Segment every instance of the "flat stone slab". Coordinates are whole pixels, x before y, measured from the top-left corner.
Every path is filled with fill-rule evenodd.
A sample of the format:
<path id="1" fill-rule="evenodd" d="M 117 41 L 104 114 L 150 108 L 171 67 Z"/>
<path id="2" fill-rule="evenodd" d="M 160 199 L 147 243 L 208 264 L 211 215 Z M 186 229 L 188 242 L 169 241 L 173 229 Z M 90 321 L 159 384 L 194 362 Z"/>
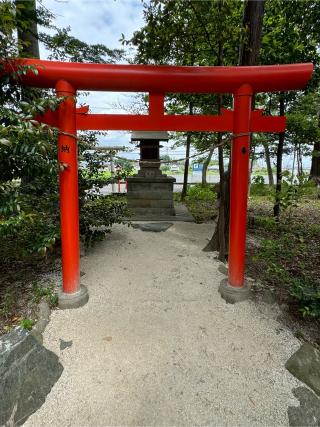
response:
<path id="1" fill-rule="evenodd" d="M 128 185 L 132 184 L 133 183 L 143 183 L 141 184 L 148 183 L 173 183 L 177 181 L 174 177 L 163 175 L 158 175 L 153 177 L 135 176 L 131 176 L 127 178 Z"/>
<path id="2" fill-rule="evenodd" d="M 157 222 L 155 223 L 138 223 L 132 224 L 132 227 L 136 229 L 139 229 L 143 231 L 154 232 L 163 232 L 170 228 L 173 224 L 174 223 L 166 222 Z"/>
<path id="3" fill-rule="evenodd" d="M 125 219 L 127 221 L 162 221 L 185 222 L 195 222 L 193 217 L 192 215 L 184 204 L 175 202 L 174 205 L 175 211 L 175 215 L 142 215 L 136 214 L 129 218 Z"/>
<path id="4" fill-rule="evenodd" d="M 285 366 L 290 373 L 310 387 L 314 392 L 320 396 L 320 351 L 313 346 L 309 343 L 304 343 L 297 352 L 294 353 L 286 363 Z"/>
<path id="5" fill-rule="evenodd" d="M 318 427 L 320 424 L 320 400 L 315 394 L 305 387 L 299 387 L 294 389 L 293 388 L 293 393 L 300 403 L 300 406 L 289 406 L 288 411 L 289 425 L 292 427 L 299 427 L 303 426 L 314 427 Z"/>
<path id="6" fill-rule="evenodd" d="M 41 407 L 52 387 L 60 377 L 63 369 L 56 354 L 50 351 L 40 344 L 36 338 L 29 332 L 20 328 L 17 328 L 0 338 L 0 425 L 14 426 L 23 424 L 29 416 Z"/>

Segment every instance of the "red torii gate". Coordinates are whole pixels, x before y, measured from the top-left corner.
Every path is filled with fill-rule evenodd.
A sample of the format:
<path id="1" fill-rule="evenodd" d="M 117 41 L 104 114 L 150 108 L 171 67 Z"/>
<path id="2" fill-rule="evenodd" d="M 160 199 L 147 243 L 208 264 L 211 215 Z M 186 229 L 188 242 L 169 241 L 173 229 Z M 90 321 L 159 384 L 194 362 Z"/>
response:
<path id="1" fill-rule="evenodd" d="M 69 165 L 60 174 L 60 198 L 62 254 L 63 289 L 59 297 L 60 306 L 66 308 L 77 307 L 89 300 L 85 287 L 80 286 L 79 241 L 78 171 L 76 134 L 78 130 L 91 130 L 198 131 L 232 132 L 230 216 L 229 262 L 228 279 L 220 288 L 220 294 L 231 303 L 242 299 L 248 295 L 244 277 L 250 142 L 250 132 L 283 132 L 285 128 L 285 117 L 264 116 L 262 110 L 251 111 L 252 94 L 259 92 L 270 92 L 294 90 L 303 88 L 310 79 L 313 69 L 312 63 L 267 66 L 217 67 L 191 67 L 132 65 L 116 65 L 58 62 L 33 59 L 20 59 L 6 64 L 4 72 L 16 71 L 20 66 L 32 66 L 37 72 L 30 70 L 24 75 L 19 75 L 19 84 L 42 88 L 55 88 L 57 97 L 67 97 L 60 105 L 56 112 L 49 111 L 41 118 L 42 122 L 55 126 L 61 131 L 58 138 L 58 152 L 59 162 Z M 76 108 L 75 99 L 77 90 L 140 92 L 149 92 L 149 115 L 103 114 L 88 114 L 89 107 Z M 164 115 L 164 94 L 169 93 L 232 93 L 234 97 L 234 110 L 223 109 L 220 115 Z"/>

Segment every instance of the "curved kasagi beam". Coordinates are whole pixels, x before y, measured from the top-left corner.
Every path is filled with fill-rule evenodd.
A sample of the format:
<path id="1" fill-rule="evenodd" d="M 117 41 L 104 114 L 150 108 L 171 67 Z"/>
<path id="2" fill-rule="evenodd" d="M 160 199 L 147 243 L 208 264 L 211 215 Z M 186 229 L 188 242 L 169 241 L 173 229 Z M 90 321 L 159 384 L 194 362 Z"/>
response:
<path id="1" fill-rule="evenodd" d="M 110 91 L 167 93 L 234 93 L 242 84 L 250 84 L 254 93 L 294 90 L 304 88 L 310 79 L 313 69 L 313 63 L 281 65 L 256 66 L 218 67 L 161 66 L 145 65 L 118 65 L 63 62 L 34 59 L 20 59 L 5 63 L 4 72 L 12 72 L 22 65 L 33 66 L 37 69 L 38 73 L 28 70 L 26 75 L 19 75 L 19 80 L 22 85 L 45 88 L 54 88 L 58 80 L 66 80 L 77 90 Z"/>

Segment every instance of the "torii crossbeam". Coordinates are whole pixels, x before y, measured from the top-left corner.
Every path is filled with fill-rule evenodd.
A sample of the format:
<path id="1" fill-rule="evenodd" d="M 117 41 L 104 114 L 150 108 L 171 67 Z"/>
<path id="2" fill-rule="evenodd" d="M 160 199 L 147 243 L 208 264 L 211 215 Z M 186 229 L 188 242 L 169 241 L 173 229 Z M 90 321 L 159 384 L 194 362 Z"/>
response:
<path id="1" fill-rule="evenodd" d="M 262 110 L 251 111 L 252 99 L 253 94 L 259 92 L 272 92 L 302 89 L 309 82 L 313 69 L 312 63 L 300 64 L 240 67 L 190 67 L 131 65 L 116 65 L 56 62 L 33 59 L 21 59 L 5 63 L 4 72 L 10 73 L 22 66 L 32 66 L 37 72 L 30 70 L 24 75 L 19 75 L 19 83 L 23 85 L 44 88 L 55 88 L 58 97 L 66 97 L 56 112 L 48 111 L 38 120 L 61 129 L 58 139 L 59 162 L 69 165 L 60 174 L 60 195 L 63 289 L 59 297 L 59 303 L 62 308 L 78 307 L 88 300 L 87 290 L 80 285 L 79 250 L 79 215 L 77 149 L 76 136 L 77 130 L 91 130 L 200 131 L 231 132 L 233 136 L 231 159 L 230 232 L 229 245 L 228 278 L 220 287 L 220 293 L 228 302 L 235 302 L 247 298 L 248 291 L 244 276 L 250 143 L 250 133 L 255 132 L 283 132 L 285 128 L 285 117 L 264 116 Z M 88 107 L 76 108 L 75 99 L 77 90 L 140 92 L 149 92 L 149 115 L 95 114 L 88 114 Z M 196 116 L 184 115 L 165 115 L 164 110 L 164 95 L 168 93 L 231 93 L 234 97 L 234 110 L 223 109 L 220 115 L 200 115 Z"/>

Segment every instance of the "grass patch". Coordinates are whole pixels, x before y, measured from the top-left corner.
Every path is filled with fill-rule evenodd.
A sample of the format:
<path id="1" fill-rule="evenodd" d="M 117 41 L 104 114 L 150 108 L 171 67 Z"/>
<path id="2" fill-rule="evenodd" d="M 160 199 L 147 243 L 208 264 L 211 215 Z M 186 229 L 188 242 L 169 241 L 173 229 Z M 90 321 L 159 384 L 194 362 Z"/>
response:
<path id="1" fill-rule="evenodd" d="M 195 219 L 196 223 L 201 223 L 209 221 L 215 218 L 217 214 L 216 205 L 217 194 L 214 185 L 208 185 L 202 186 L 201 184 L 197 184 L 188 186 L 187 195 L 184 202 Z M 174 193 L 174 201 L 181 201 L 181 193 Z"/>
<path id="2" fill-rule="evenodd" d="M 248 247 L 248 255 L 247 268 L 249 275 L 271 289 L 279 302 L 288 304 L 294 315 L 316 319 L 320 319 L 320 276 L 318 267 L 320 256 L 320 200 L 314 199 L 312 194 L 311 199 L 305 196 L 289 211 L 284 211 L 278 223 L 272 216 L 273 205 L 268 196 L 251 197 L 249 207 L 249 231 L 261 244 L 257 247 Z"/>

